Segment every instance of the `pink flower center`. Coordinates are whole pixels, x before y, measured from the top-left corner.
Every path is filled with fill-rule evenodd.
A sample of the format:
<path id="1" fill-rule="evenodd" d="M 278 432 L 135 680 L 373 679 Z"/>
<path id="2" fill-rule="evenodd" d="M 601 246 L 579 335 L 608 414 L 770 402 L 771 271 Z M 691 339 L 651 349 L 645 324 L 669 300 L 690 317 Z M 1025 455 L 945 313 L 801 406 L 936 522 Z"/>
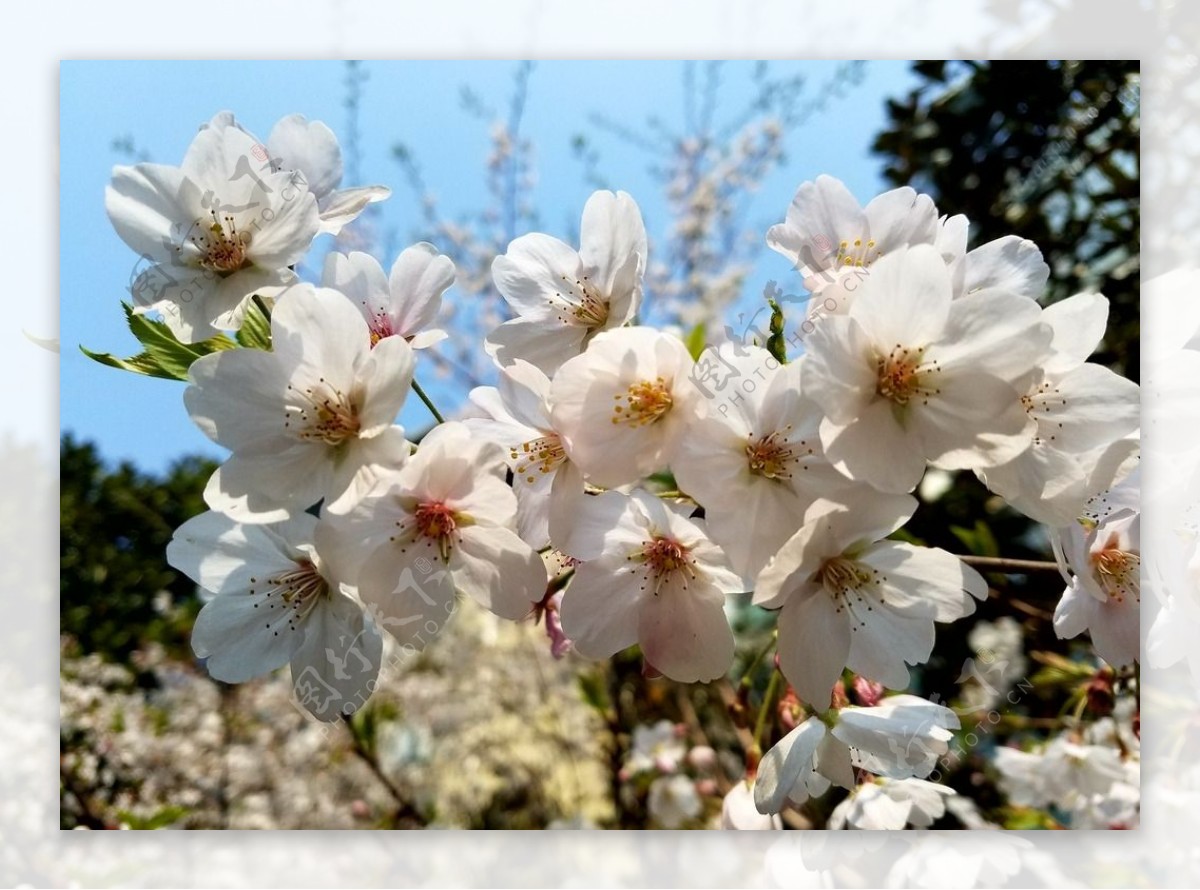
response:
<path id="1" fill-rule="evenodd" d="M 773 432 L 766 436 L 748 442 L 745 448 L 749 470 L 753 474 L 770 479 L 785 480 L 792 478 L 792 470 L 800 462 L 800 454 L 804 451 L 810 455 L 814 453 L 812 448 L 806 448 L 806 442 L 790 443 L 784 438 L 793 427 L 789 424 L 784 430 Z"/>
<path id="2" fill-rule="evenodd" d="M 440 502 L 428 502 L 417 506 L 414 516 L 414 524 L 417 536 L 425 538 L 428 544 L 436 546 L 443 561 L 448 561 L 458 527 L 458 517 L 451 508 Z"/>
<path id="3" fill-rule="evenodd" d="M 587 275 L 573 280 L 565 275 L 561 276 L 563 290 L 554 295 L 560 301 L 550 300 L 551 305 L 555 307 L 560 319 L 564 324 L 595 328 L 601 327 L 607 322 L 609 314 L 609 305 Z"/>
<path id="4" fill-rule="evenodd" d="M 1095 577 L 1108 597 L 1118 603 L 1123 603 L 1126 596 L 1131 596 L 1140 602 L 1140 555 L 1117 549 L 1115 539 L 1107 548 L 1091 554 L 1090 558 L 1093 565 Z"/>
<path id="5" fill-rule="evenodd" d="M 296 561 L 294 568 L 266 578 L 261 601 L 254 604 L 254 608 L 266 613 L 267 629 L 274 629 L 274 635 L 278 637 L 280 630 L 295 631 L 316 603 L 329 594 L 329 586 L 314 564 L 308 558 Z M 253 597 L 259 584 L 258 578 L 251 577 L 249 592 Z"/>
<path id="6" fill-rule="evenodd" d="M 844 611 L 850 619 L 852 631 L 866 624 L 865 615 L 860 613 L 859 609 L 869 612 L 874 611 L 874 605 L 884 603 L 882 583 L 888 580 L 879 571 L 846 556 L 836 556 L 825 561 L 817 573 L 816 581 L 822 585 L 835 604 L 835 611 L 840 614 Z"/>
<path id="7" fill-rule="evenodd" d="M 675 540 L 661 535 L 657 535 L 644 543 L 641 549 L 628 557 L 629 561 L 640 563 L 646 572 L 645 583 L 640 587 L 643 591 L 650 585 L 656 596 L 662 584 L 678 576 L 682 578 L 682 585 L 685 590 L 689 580 L 696 577 L 696 572 L 689 548 Z"/>

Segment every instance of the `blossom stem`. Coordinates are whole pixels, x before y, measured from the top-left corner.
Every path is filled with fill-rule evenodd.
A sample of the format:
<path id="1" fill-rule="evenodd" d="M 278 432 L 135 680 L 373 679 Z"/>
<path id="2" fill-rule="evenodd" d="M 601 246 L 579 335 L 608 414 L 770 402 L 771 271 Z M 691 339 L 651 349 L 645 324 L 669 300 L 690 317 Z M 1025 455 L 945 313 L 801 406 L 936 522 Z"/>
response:
<path id="1" fill-rule="evenodd" d="M 412 379 L 412 389 L 424 403 L 430 411 L 438 423 L 446 423 L 445 419 L 428 396 L 415 379 Z"/>
<path id="2" fill-rule="evenodd" d="M 739 686 L 744 687 L 748 687 L 752 682 L 752 675 L 765 656 L 776 644 L 778 636 L 777 628 L 772 634 L 768 641 L 756 654 L 748 665 L 740 682 Z"/>
<path id="3" fill-rule="evenodd" d="M 774 706 L 774 700 L 783 674 L 778 670 L 773 670 L 757 717 L 753 737 L 755 746 L 758 751 L 762 751 L 762 741 L 767 722 L 767 716 Z"/>
<path id="4" fill-rule="evenodd" d="M 994 557 L 990 557 L 967 555 L 958 555 L 959 559 L 968 565 L 978 568 L 1003 572 L 1011 574 L 1022 574 L 1032 571 L 1053 571 L 1057 572 L 1059 568 L 1057 562 Z"/>

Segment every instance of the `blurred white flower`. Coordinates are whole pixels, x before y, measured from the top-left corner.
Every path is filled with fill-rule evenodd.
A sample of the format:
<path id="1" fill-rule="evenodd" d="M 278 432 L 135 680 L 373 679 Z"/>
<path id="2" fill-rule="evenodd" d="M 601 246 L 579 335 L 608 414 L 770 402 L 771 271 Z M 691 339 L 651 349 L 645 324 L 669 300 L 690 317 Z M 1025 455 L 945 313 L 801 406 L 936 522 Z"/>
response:
<path id="1" fill-rule="evenodd" d="M 827 828 L 835 831 L 848 827 L 863 830 L 899 830 L 908 825 L 918 828 L 927 828 L 944 815 L 946 808 L 946 799 L 956 794 L 955 789 L 921 779 L 911 778 L 894 780 L 879 778 L 872 782 L 856 786 L 847 797 L 834 808 L 829 817 Z"/>
<path id="2" fill-rule="evenodd" d="M 673 830 L 698 817 L 702 811 L 703 804 L 693 781 L 684 774 L 657 777 L 651 784 L 648 793 L 647 808 L 651 819 L 661 828 Z"/>
<path id="3" fill-rule="evenodd" d="M 1002 783 L 1013 802 L 1023 805 L 1039 806 L 1051 803 L 1064 803 L 1079 795 L 1103 794 L 1115 783 L 1125 779 L 1126 772 L 1119 749 L 1105 745 L 1090 745 L 1073 742 L 1065 735 L 1058 735 L 1039 752 L 1026 752 L 1007 746 L 996 750 L 996 765 L 1004 776 Z"/>
<path id="4" fill-rule="evenodd" d="M 758 812 L 754 802 L 752 781 L 737 781 L 723 799 L 719 827 L 724 830 L 781 830 L 783 826 L 781 818 L 776 814 L 763 814 Z"/>
<path id="5" fill-rule="evenodd" d="M 687 754 L 687 746 L 676 725 L 669 720 L 661 720 L 651 725 L 639 724 L 633 728 L 631 748 L 624 768 L 631 776 L 641 772 L 654 771 L 665 773 L 674 773 Z"/>

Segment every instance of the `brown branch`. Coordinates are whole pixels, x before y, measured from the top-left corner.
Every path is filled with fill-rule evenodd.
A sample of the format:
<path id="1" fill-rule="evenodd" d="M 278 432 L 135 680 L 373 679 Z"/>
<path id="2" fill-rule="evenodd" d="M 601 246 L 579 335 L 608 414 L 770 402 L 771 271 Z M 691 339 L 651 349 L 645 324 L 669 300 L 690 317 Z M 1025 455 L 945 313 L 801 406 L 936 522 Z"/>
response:
<path id="1" fill-rule="evenodd" d="M 395 808 L 392 817 L 393 825 L 398 828 L 423 828 L 426 823 L 422 814 L 384 772 L 375 757 L 364 745 L 349 716 L 343 714 L 342 718 L 350 737 L 353 751 L 367 766 L 388 791 L 395 802 Z"/>
<path id="2" fill-rule="evenodd" d="M 982 569 L 1014 574 L 1022 574 L 1034 571 L 1060 571 L 1057 562 L 968 555 L 957 555 L 960 560 L 968 565 Z"/>

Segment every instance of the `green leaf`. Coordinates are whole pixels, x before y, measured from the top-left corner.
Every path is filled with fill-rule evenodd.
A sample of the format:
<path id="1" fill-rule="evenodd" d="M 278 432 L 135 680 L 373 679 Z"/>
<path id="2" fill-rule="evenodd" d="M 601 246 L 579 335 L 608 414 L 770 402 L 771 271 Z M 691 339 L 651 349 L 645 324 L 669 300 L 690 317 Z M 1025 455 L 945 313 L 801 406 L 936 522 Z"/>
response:
<path id="1" fill-rule="evenodd" d="M 164 322 L 150 319 L 142 315 L 135 314 L 130 304 L 122 303 L 130 330 L 146 350 L 134 356 L 124 359 L 105 353 L 95 353 L 80 345 L 81 352 L 101 364 L 147 376 L 186 381 L 191 363 L 205 355 L 238 347 L 237 343 L 223 334 L 194 344 L 183 344 L 177 339 Z"/>
<path id="2" fill-rule="evenodd" d="M 607 713 L 611 707 L 611 701 L 606 690 L 604 677 L 602 672 L 597 669 L 579 674 L 578 680 L 581 696 L 586 703 L 600 713 Z"/>
<path id="3" fill-rule="evenodd" d="M 695 326 L 688 335 L 685 340 L 685 344 L 690 354 L 694 361 L 698 361 L 705 348 L 706 342 L 706 326 L 702 323 Z"/>
<path id="4" fill-rule="evenodd" d="M 169 805 L 160 809 L 148 817 L 142 817 L 126 810 L 118 810 L 118 818 L 132 830 L 153 830 L 162 829 L 176 822 L 189 813 L 185 808 L 174 805 Z"/>
<path id="5" fill-rule="evenodd" d="M 270 352 L 272 348 L 270 317 L 270 310 L 259 296 L 255 296 L 247 306 L 242 325 L 236 334 L 237 342 L 244 347 L 259 349 Z"/>
<path id="6" fill-rule="evenodd" d="M 981 520 L 977 520 L 973 529 L 968 529 L 958 526 L 951 526 L 950 531 L 969 551 L 972 555 L 992 557 L 996 557 L 1000 555 L 998 544 L 989 526 Z"/>

